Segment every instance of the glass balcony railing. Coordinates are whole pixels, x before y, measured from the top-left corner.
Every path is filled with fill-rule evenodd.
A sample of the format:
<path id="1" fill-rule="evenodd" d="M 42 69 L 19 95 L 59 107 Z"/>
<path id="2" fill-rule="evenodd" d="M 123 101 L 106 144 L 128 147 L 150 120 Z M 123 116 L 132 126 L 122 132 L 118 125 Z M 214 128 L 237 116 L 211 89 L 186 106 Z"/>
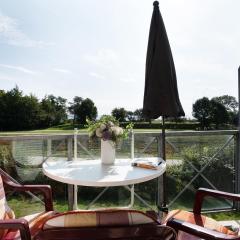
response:
<path id="1" fill-rule="evenodd" d="M 167 166 L 165 186 L 167 203 L 170 209 L 177 208 L 191 209 L 193 204 L 195 191 L 200 187 L 204 187 L 236 193 L 240 193 L 239 139 L 238 131 L 212 131 L 202 132 L 188 131 L 166 132 L 166 152 Z M 42 163 L 50 159 L 73 159 L 74 153 L 81 159 L 96 159 L 100 158 L 100 141 L 89 141 L 88 134 L 78 134 L 76 137 L 77 141 L 74 145 L 74 135 L 66 134 L 52 135 L 48 135 L 0 136 L 0 167 L 8 173 L 20 183 L 35 184 L 50 184 L 53 190 L 56 209 L 62 211 L 67 210 L 69 201 L 71 201 L 69 194 L 71 190 L 71 186 L 52 180 L 43 175 L 41 167 Z M 145 157 L 156 156 L 160 156 L 161 150 L 161 130 L 157 131 L 145 132 L 134 131 L 130 137 L 117 145 L 116 158 Z M 124 187 L 115 187 L 107 189 L 102 195 L 102 188 L 82 187 L 78 187 L 79 201 L 79 208 L 86 208 L 90 203 L 93 208 L 113 206 L 111 207 L 128 205 L 130 201 L 130 193 Z M 135 185 L 135 192 L 144 200 L 146 204 L 136 199 L 134 207 L 139 209 L 143 209 L 151 207 L 155 210 L 157 205 L 161 204 L 158 192 L 163 186 L 159 185 L 160 181 L 157 179 L 147 182 Z M 18 195 L 15 193 L 8 196 L 9 203 L 14 207 L 17 215 L 25 214 L 43 209 L 41 201 L 37 196 L 27 195 Z M 204 209 L 214 211 L 221 209 L 232 209 L 238 206 L 232 202 L 208 199 L 205 202 Z M 91 201 L 100 194 L 96 202 Z"/>

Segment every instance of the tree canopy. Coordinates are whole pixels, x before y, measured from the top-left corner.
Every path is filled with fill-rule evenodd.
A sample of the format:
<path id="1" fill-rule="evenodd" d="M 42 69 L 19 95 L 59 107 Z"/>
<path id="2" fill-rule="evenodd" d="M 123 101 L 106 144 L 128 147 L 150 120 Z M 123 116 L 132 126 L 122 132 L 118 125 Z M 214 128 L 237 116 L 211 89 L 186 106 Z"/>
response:
<path id="1" fill-rule="evenodd" d="M 127 115 L 127 111 L 123 108 L 114 108 L 112 111 L 112 116 L 116 118 L 119 122 L 125 122 L 126 120 Z"/>
<path id="2" fill-rule="evenodd" d="M 215 97 L 210 100 L 206 97 L 196 100 L 196 101 L 193 105 L 193 117 L 194 117 L 200 122 L 201 128 L 209 128 L 211 124 L 214 124 L 218 130 L 219 126 L 227 123 L 233 124 L 237 114 L 237 108 L 238 104 L 235 98 L 231 96 L 225 95 L 219 97 Z"/>
<path id="3" fill-rule="evenodd" d="M 21 92 L 17 86 L 16 87 L 6 92 L 2 90 L 0 92 L 0 130 L 27 130 L 34 129 L 56 125 L 63 123 L 67 119 L 66 106 L 66 100 L 60 97 L 56 97 L 52 95 L 46 96 L 41 102 L 32 94 L 28 95 L 24 95 L 22 91 Z"/>
<path id="4" fill-rule="evenodd" d="M 193 105 L 193 117 L 195 117 L 200 123 L 202 128 L 209 127 L 211 120 L 211 106 L 210 101 L 207 97 L 203 97 L 203 98 L 197 100 Z"/>
<path id="5" fill-rule="evenodd" d="M 85 124 L 87 118 L 90 120 L 95 120 L 97 116 L 97 109 L 94 103 L 91 99 L 88 98 L 84 99 L 80 97 L 76 96 L 75 96 L 73 100 L 73 103 L 70 103 L 69 111 L 73 114 L 75 124 L 76 123 Z"/>
<path id="6" fill-rule="evenodd" d="M 18 130 L 33 129 L 38 127 L 40 116 L 40 108 L 38 100 L 35 96 L 31 95 L 27 96 L 28 95 L 23 95 L 22 90 L 21 92 L 17 86 L 11 90 L 6 92 L 1 90 L 0 99 L 0 129 L 5 130 Z"/>
<path id="7" fill-rule="evenodd" d="M 40 104 L 41 110 L 41 118 L 42 124 L 45 128 L 46 127 L 57 125 L 64 123 L 67 119 L 67 105 L 66 107 L 67 100 L 61 97 L 56 97 L 52 95 L 47 95 L 42 100 Z"/>
<path id="8" fill-rule="evenodd" d="M 222 95 L 224 96 L 215 97 L 211 99 L 214 100 L 220 103 L 225 106 L 225 107 L 228 112 L 232 111 L 233 112 L 237 112 L 238 107 L 238 103 L 235 97 L 227 95 Z"/>

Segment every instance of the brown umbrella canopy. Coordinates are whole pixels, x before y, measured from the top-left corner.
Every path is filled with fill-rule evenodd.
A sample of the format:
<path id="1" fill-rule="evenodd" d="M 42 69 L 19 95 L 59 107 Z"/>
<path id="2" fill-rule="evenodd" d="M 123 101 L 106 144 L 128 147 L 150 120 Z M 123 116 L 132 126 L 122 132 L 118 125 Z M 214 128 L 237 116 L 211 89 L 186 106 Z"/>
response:
<path id="1" fill-rule="evenodd" d="M 153 4 L 154 8 L 151 21 L 148 44 L 146 63 L 145 82 L 145 87 L 143 108 L 143 112 L 146 117 L 150 119 L 155 119 L 161 116 L 171 117 L 175 117 L 184 116 L 185 114 L 181 105 L 178 94 L 177 83 L 175 68 L 171 51 L 168 39 L 163 20 L 158 7 L 159 4 L 156 0 Z"/>

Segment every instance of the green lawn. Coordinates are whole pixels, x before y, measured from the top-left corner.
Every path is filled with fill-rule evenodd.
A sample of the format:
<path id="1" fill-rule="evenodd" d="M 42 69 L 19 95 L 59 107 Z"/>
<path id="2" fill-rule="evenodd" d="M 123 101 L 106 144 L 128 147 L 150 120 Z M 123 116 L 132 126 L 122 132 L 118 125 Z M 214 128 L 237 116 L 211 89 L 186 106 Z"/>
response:
<path id="1" fill-rule="evenodd" d="M 45 210 L 44 209 L 43 205 L 38 202 L 35 202 L 31 200 L 22 199 L 18 198 L 11 198 L 8 202 L 8 203 L 13 210 L 14 210 L 16 217 L 20 217 L 26 215 L 38 212 Z M 204 214 L 215 219 L 218 221 L 229 220 L 239 220 L 240 218 L 240 213 L 238 212 L 223 212 L 219 213 L 214 213 Z M 68 206 L 66 202 L 67 201 L 54 201 L 54 208 L 56 211 L 63 212 L 68 210 Z M 95 208 L 99 208 L 114 207 L 118 206 L 118 205 L 110 203 L 111 202 L 99 202 L 99 203 L 95 205 Z M 82 202 L 78 204 L 79 209 L 85 209 L 87 204 L 87 202 Z M 135 205 L 133 209 L 144 210 L 142 211 L 147 210 L 147 209 L 139 205 Z"/>

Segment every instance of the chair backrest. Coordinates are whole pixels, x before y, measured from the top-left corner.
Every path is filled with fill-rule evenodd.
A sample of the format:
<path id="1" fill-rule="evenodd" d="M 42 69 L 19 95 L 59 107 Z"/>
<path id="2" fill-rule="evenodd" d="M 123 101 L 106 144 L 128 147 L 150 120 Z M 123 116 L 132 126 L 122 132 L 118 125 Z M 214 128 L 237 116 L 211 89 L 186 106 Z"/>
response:
<path id="1" fill-rule="evenodd" d="M 77 240 L 81 239 L 88 240 L 120 240 L 176 240 L 176 232 L 171 228 L 167 226 L 159 225 L 137 225 L 133 226 L 103 227 L 99 227 L 65 228 L 51 229 L 45 230 L 39 233 L 33 240 L 65 240 L 69 239 L 73 240 Z"/>
<path id="2" fill-rule="evenodd" d="M 75 211 L 58 214 L 48 219 L 43 225 L 42 230 L 36 239 L 40 240 L 55 239 L 83 239 L 88 240 L 125 239 L 152 239 L 150 240 L 159 239 L 174 240 L 176 236 L 174 230 L 166 226 L 161 226 L 158 220 L 148 215 L 141 211 L 129 210 L 109 209 L 111 210 L 81 211 Z"/>

